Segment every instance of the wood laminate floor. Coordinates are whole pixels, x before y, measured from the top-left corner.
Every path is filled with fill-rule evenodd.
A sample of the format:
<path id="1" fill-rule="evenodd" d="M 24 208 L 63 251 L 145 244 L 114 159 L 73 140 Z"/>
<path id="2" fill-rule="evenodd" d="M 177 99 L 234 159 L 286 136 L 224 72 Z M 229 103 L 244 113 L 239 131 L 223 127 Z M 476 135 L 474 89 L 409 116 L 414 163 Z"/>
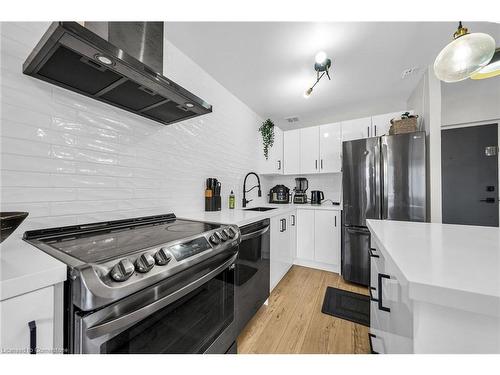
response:
<path id="1" fill-rule="evenodd" d="M 238 337 L 238 353 L 243 354 L 261 353 L 269 354 L 276 353 L 287 354 L 307 353 L 311 354 L 342 353 L 346 354 L 363 353 L 369 353 L 368 327 L 322 313 L 321 309 L 326 288 L 330 286 L 368 295 L 367 288 L 345 282 L 339 274 L 294 265 L 270 294 L 269 304 L 262 306 Z"/>

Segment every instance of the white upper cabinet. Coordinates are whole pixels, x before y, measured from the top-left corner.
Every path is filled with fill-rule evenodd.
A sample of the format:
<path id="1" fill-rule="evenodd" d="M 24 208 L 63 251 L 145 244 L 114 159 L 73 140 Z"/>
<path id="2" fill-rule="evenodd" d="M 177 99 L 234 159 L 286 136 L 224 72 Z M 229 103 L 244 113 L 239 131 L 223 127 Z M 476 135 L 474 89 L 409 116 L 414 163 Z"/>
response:
<path id="1" fill-rule="evenodd" d="M 319 125 L 314 127 L 304 128 L 300 129 L 300 173 L 305 174 L 319 173 Z"/>
<path id="2" fill-rule="evenodd" d="M 283 162 L 284 174 L 300 174 L 300 129 L 296 129 L 298 130 L 293 130 L 284 132 L 284 153 Z"/>
<path id="3" fill-rule="evenodd" d="M 366 138 L 370 137 L 375 136 L 371 131 L 372 123 L 372 117 L 366 117 L 358 119 L 345 121 L 342 122 L 342 140 L 347 141 Z"/>
<path id="4" fill-rule="evenodd" d="M 336 173 L 341 172 L 342 163 L 341 156 L 342 143 L 341 122 L 337 123 L 327 124 L 320 126 L 320 157 L 319 155 L 320 173 Z"/>
<path id="5" fill-rule="evenodd" d="M 260 142 L 259 144 L 260 166 L 260 174 L 283 174 L 283 131 L 275 125 L 274 130 L 274 142 L 273 146 L 269 149 L 268 154 L 268 158 L 266 159 L 263 154 L 262 145 L 262 138 L 259 138 Z"/>

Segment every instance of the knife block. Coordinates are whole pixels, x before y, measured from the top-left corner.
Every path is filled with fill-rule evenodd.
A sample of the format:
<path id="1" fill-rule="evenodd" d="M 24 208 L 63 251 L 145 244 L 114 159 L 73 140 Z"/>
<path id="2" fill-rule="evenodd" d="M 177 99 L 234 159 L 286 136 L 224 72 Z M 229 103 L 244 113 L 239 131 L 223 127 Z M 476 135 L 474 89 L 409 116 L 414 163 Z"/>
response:
<path id="1" fill-rule="evenodd" d="M 221 196 L 214 196 L 212 197 L 206 197 L 205 200 L 205 211 L 220 211 L 221 209 Z"/>

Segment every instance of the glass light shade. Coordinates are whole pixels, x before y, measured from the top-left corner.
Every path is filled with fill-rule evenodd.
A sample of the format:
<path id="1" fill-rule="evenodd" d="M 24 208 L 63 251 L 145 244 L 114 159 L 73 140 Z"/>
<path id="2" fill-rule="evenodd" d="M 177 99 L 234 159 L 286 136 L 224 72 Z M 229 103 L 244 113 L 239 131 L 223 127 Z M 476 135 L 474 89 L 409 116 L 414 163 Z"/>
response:
<path id="1" fill-rule="evenodd" d="M 435 61 L 434 66 L 434 71 L 438 79 L 447 82 L 456 82 L 464 80 L 468 78 L 475 72 L 487 65 L 495 52 L 495 41 L 490 35 L 482 33 L 472 33 L 458 37 L 450 43 L 440 52 Z"/>
<path id="2" fill-rule="evenodd" d="M 470 78 L 475 80 L 489 78 L 499 75 L 500 75 L 500 48 L 497 48 L 497 49 L 493 57 L 489 63 L 484 67 L 478 71 L 472 74 Z"/>

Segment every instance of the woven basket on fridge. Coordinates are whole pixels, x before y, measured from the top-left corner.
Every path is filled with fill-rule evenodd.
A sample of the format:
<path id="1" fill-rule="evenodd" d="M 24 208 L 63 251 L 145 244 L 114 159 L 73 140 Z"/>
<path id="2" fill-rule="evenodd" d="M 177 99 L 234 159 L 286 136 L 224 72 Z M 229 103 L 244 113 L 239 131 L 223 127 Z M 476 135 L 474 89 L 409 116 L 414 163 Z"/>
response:
<path id="1" fill-rule="evenodd" d="M 400 119 L 395 119 L 391 120 L 391 124 L 392 124 L 389 130 L 389 135 L 401 134 L 414 132 L 417 131 L 417 120 L 418 116 L 408 118 Z"/>

